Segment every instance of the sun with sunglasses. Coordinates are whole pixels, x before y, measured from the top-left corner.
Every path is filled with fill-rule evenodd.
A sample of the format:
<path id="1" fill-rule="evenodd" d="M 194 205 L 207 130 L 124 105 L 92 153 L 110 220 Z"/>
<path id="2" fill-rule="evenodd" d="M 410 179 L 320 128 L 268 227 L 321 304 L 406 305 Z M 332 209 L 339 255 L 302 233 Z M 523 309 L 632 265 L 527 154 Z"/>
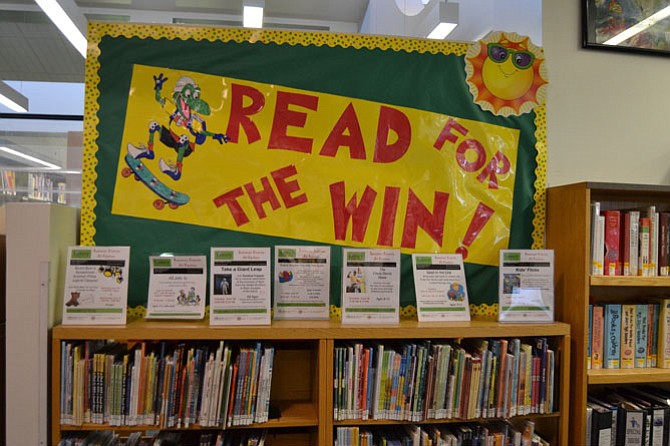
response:
<path id="1" fill-rule="evenodd" d="M 528 37 L 522 37 L 515 34 L 498 32 L 471 46 L 465 57 L 467 81 L 476 103 L 495 114 L 505 116 L 527 113 L 544 101 L 547 81 L 542 49 L 532 44 Z"/>

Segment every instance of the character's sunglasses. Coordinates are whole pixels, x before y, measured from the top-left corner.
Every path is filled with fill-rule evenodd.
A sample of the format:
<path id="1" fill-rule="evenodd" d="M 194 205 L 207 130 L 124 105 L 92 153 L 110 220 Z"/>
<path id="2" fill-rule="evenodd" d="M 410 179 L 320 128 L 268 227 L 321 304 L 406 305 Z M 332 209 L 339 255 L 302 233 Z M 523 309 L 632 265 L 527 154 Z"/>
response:
<path id="1" fill-rule="evenodd" d="M 505 62 L 511 54 L 512 56 L 512 64 L 519 69 L 527 69 L 533 64 L 535 56 L 529 51 L 519 51 L 505 47 L 496 43 L 488 43 L 488 57 L 495 62 L 500 63 Z"/>

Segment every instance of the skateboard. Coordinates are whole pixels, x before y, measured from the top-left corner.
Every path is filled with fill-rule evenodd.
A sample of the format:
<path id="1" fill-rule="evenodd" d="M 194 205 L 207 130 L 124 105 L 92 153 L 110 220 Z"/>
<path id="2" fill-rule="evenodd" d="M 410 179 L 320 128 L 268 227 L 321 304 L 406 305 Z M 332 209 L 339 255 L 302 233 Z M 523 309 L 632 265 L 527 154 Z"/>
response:
<path id="1" fill-rule="evenodd" d="M 125 161 L 129 167 L 122 168 L 121 175 L 124 177 L 128 177 L 134 174 L 136 179 L 141 181 L 153 192 L 160 198 L 153 201 L 153 207 L 159 210 L 163 209 L 166 204 L 172 209 L 176 209 L 180 206 L 187 204 L 191 198 L 186 194 L 175 191 L 170 188 L 158 179 L 141 161 L 136 159 L 131 154 L 126 154 Z"/>

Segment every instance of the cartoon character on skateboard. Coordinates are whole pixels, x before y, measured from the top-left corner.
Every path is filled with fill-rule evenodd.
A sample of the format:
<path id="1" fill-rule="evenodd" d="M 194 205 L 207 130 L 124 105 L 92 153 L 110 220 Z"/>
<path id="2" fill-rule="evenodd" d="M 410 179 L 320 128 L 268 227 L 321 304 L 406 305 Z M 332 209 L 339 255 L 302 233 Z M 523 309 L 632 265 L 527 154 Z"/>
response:
<path id="1" fill-rule="evenodd" d="M 128 145 L 128 152 L 135 159 L 145 158 L 154 160 L 154 142 L 156 133 L 158 133 L 160 142 L 177 152 L 176 164 L 161 158 L 159 164 L 161 171 L 177 182 L 180 178 L 183 170 L 183 160 L 195 151 L 197 145 L 201 145 L 210 137 L 222 144 L 230 140 L 225 134 L 208 131 L 204 116 L 208 116 L 211 112 L 209 104 L 200 97 L 201 93 L 199 85 L 189 76 L 181 76 L 174 85 L 172 99 L 161 96 L 163 84 L 169 79 L 161 73 L 153 77 L 154 81 L 155 99 L 169 116 L 169 122 L 167 126 L 152 121 L 149 126 L 149 137 L 147 146 L 139 145 Z M 189 134 L 194 138 L 190 139 Z"/>
<path id="2" fill-rule="evenodd" d="M 133 157 L 131 153 L 132 144 L 128 144 L 128 153 L 124 158 L 128 166 L 123 168 L 121 172 L 123 177 L 128 177 L 134 174 L 136 179 L 141 181 L 152 191 L 161 198 L 153 201 L 154 208 L 162 210 L 167 203 L 171 209 L 175 209 L 189 202 L 189 196 L 183 193 L 175 191 L 162 182 L 139 160 Z"/>

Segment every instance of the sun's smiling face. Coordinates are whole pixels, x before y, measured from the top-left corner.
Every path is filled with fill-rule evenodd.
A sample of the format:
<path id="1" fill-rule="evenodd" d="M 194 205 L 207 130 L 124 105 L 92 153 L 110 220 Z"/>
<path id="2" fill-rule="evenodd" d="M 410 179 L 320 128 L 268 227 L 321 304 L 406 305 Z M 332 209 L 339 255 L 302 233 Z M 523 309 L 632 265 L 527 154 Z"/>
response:
<path id="1" fill-rule="evenodd" d="M 484 109 L 503 116 L 514 115 L 519 115 L 530 111 L 544 100 L 546 80 L 546 76 L 544 68 L 544 59 L 538 56 L 542 54 L 541 49 L 532 45 L 527 37 L 515 39 L 516 34 L 506 33 L 496 33 L 493 38 L 472 45 L 466 56 L 466 65 L 467 81 L 476 103 Z"/>

